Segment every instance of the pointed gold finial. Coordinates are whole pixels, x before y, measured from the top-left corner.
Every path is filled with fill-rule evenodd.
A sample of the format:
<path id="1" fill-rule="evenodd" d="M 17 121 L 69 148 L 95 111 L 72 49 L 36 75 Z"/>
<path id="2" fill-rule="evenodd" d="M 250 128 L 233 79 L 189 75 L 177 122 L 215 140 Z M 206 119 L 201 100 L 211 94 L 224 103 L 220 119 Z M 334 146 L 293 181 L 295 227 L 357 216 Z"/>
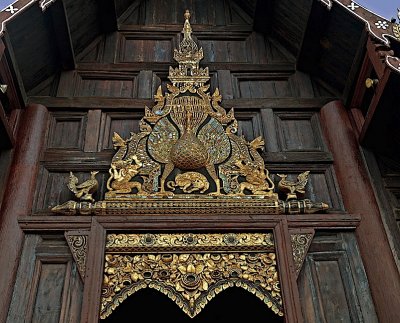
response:
<path id="1" fill-rule="evenodd" d="M 185 20 L 189 20 L 191 16 L 190 13 L 190 12 L 187 8 L 184 14 L 184 16 Z"/>
<path id="2" fill-rule="evenodd" d="M 185 22 L 184 21 L 184 26 L 182 32 L 184 35 L 184 39 L 190 38 L 191 39 L 192 28 L 191 27 L 189 20 L 191 16 L 189 10 L 186 10 L 184 14 Z"/>
<path id="3" fill-rule="evenodd" d="M 192 38 L 192 28 L 189 21 L 191 16 L 189 10 L 186 10 L 184 14 L 184 25 L 182 30 L 183 38 L 179 45 L 179 48 L 174 50 L 174 59 L 179 63 L 179 67 L 174 69 L 170 68 L 169 78 L 172 82 L 174 86 L 181 84 L 197 84 L 200 86 L 209 80 L 208 68 L 203 69 L 199 67 L 200 60 L 203 59 L 203 51 Z"/>

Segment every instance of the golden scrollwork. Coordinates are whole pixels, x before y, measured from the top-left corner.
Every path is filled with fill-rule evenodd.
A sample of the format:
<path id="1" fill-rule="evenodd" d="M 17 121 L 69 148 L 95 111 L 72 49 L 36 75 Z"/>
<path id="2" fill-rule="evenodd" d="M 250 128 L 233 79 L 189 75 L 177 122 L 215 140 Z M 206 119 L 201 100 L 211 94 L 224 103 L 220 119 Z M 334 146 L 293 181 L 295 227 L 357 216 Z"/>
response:
<path id="1" fill-rule="evenodd" d="M 265 145 L 263 138 L 258 137 L 249 142 L 242 136 L 238 136 L 238 122 L 235 117 L 233 108 L 228 112 L 220 105 L 222 97 L 217 87 L 212 94 L 209 90 L 209 70 L 198 65 L 203 56 L 203 51 L 192 38 L 192 28 L 189 21 L 191 15 L 187 10 L 184 15 L 183 39 L 174 53 L 174 59 L 179 63 L 177 68 L 170 67 L 168 76 L 170 83 L 166 85 L 167 93 L 159 86 L 154 96 L 155 104 L 152 108 L 145 106 L 144 117 L 140 120 L 138 133 L 131 132 L 128 138 L 122 138 L 118 133 L 114 133 L 112 139 L 116 152 L 111 161 L 105 199 L 97 202 L 89 198 L 81 202 L 69 201 L 51 208 L 55 213 L 72 214 L 146 214 L 148 206 L 154 209 L 153 214 L 182 213 L 199 207 L 196 213 L 221 213 L 225 214 L 262 213 L 278 214 L 283 212 L 310 213 L 327 209 L 328 205 L 307 200 L 297 201 L 300 193 L 304 193 L 307 177 L 302 182 L 292 183 L 283 178 L 278 187 L 283 193 L 288 192 L 288 197 L 286 201 L 279 200 L 274 183 L 260 153 Z M 205 210 L 212 206 L 214 210 Z"/>
<path id="2" fill-rule="evenodd" d="M 82 279 L 84 279 L 85 275 L 86 265 L 86 259 L 88 243 L 88 235 L 78 234 L 80 235 L 74 234 L 68 234 L 66 233 L 65 235 L 67 242 L 72 254 L 77 266 L 78 271 Z"/>
<path id="3" fill-rule="evenodd" d="M 222 291 L 230 287 L 240 287 L 252 293 L 261 300 L 278 315 L 283 316 L 283 311 L 275 253 L 271 249 L 272 237 L 268 234 L 229 234 L 188 234 L 172 235 L 161 244 L 161 250 L 154 252 L 160 248 L 158 243 L 166 238 L 166 234 L 159 236 L 157 234 L 137 235 L 124 238 L 122 234 L 109 237 L 106 249 L 105 263 L 100 316 L 104 319 L 121 303 L 129 296 L 143 288 L 154 288 L 169 297 L 187 314 L 191 317 L 196 316 L 206 305 L 213 298 Z M 176 253 L 168 253 L 162 246 L 169 247 L 177 243 L 186 245 L 186 252 Z M 209 252 L 209 247 L 219 246 L 230 246 L 232 251 L 217 251 Z M 190 252 L 195 245 L 203 247 L 203 252 Z M 132 247 L 137 253 L 126 252 Z M 236 251 L 245 246 L 246 252 Z M 260 246 L 266 246 L 265 251 L 260 250 Z M 252 251 L 252 241 L 256 249 Z"/>
<path id="4" fill-rule="evenodd" d="M 219 233 L 187 233 L 165 234 L 160 233 L 158 234 L 108 234 L 107 237 L 106 247 L 107 251 L 127 252 L 131 253 L 148 251 L 149 247 L 153 251 L 163 252 L 192 251 L 230 251 L 234 250 L 247 251 L 273 251 L 274 246 L 274 242 L 272 233 L 227 233 L 223 234 Z"/>
<path id="5" fill-rule="evenodd" d="M 300 271 L 307 252 L 308 248 L 310 245 L 313 237 L 313 233 L 303 233 L 299 234 L 291 234 L 291 242 L 295 267 L 296 274 L 298 275 Z"/>

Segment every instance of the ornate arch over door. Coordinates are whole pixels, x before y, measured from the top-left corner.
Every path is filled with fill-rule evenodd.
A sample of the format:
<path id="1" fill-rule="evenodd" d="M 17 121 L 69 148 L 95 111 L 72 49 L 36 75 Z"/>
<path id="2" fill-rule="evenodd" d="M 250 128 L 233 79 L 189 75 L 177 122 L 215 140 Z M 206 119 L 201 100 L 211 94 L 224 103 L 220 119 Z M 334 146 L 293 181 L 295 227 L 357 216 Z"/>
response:
<path id="1" fill-rule="evenodd" d="M 184 313 L 174 302 L 152 289 L 144 289 L 131 296 L 125 301 L 106 319 L 101 321 L 103 323 L 125 323 L 132 322 L 132 317 L 143 317 L 150 321 L 171 321 L 183 323 L 200 323 L 205 322 L 209 323 L 216 322 L 223 323 L 242 322 L 263 323 L 267 322 L 274 323 L 284 323 L 284 318 L 276 315 L 271 310 L 266 307 L 264 303 L 243 289 L 233 287 L 224 291 L 214 299 L 195 317 L 191 318 Z"/>

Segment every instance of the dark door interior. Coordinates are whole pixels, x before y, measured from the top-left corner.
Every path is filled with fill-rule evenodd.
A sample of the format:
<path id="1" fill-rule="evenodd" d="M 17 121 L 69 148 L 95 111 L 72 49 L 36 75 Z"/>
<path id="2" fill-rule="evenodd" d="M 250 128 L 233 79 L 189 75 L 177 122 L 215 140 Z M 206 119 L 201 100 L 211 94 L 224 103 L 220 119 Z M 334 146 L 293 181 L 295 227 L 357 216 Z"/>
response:
<path id="1" fill-rule="evenodd" d="M 284 322 L 283 318 L 276 315 L 260 300 L 255 296 L 248 292 L 240 288 L 230 288 L 224 291 L 211 300 L 199 314 L 192 319 L 186 314 L 171 300 L 166 296 L 155 290 L 147 288 L 137 292 L 124 301 L 107 319 L 100 321 L 103 323 L 125 323 L 137 321 L 138 318 L 145 318 L 145 321 L 154 322 L 160 321 L 197 323 L 202 322 L 250 322 L 254 323 L 261 322 L 268 322 L 277 323 Z"/>

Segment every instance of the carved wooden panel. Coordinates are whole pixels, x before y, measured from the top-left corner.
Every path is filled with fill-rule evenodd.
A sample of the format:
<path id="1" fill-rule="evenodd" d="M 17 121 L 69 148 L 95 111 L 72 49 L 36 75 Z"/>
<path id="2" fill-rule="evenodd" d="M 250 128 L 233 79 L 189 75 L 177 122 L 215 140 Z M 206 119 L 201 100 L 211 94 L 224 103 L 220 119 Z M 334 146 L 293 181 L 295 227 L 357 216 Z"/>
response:
<path id="1" fill-rule="evenodd" d="M 400 231 L 400 188 L 395 188 L 397 189 L 390 188 L 389 190 L 388 188 L 389 195 L 389 199 L 394 212 L 394 218 L 397 225 L 398 230 Z"/>
<path id="2" fill-rule="evenodd" d="M 81 277 L 84 282 L 86 271 L 86 261 L 88 249 L 88 242 L 90 231 L 66 231 L 64 234 L 73 257 L 78 270 Z"/>
<path id="3" fill-rule="evenodd" d="M 311 173 L 309 177 L 309 182 L 306 193 L 309 198 L 312 199 L 317 198 L 322 200 L 329 204 L 332 209 L 343 210 L 344 208 L 342 203 L 338 185 L 336 182 L 332 167 L 328 167 L 320 172 Z"/>
<path id="4" fill-rule="evenodd" d="M 98 37 L 78 55 L 77 56 L 77 60 L 81 62 L 92 62 L 101 61 L 104 54 L 104 52 L 105 36 L 102 35 Z"/>
<path id="5" fill-rule="evenodd" d="M 322 134 L 319 126 L 318 115 L 314 112 L 275 112 L 280 147 L 284 151 L 297 151 L 301 150 L 308 151 L 319 151 L 324 150 L 324 144 L 322 140 Z"/>
<path id="6" fill-rule="evenodd" d="M 310 98 L 322 95 L 318 87 L 314 84 L 309 76 L 298 71 L 292 74 L 287 72 L 283 73 L 271 73 L 260 71 L 258 72 L 232 72 L 232 82 L 234 89 L 234 94 L 235 98 L 258 98 L 281 97 L 295 97 Z M 260 62 L 269 63 L 279 62 L 274 51 L 263 49 L 258 41 L 252 48 L 253 57 L 252 62 L 259 60 Z M 291 61 L 291 59 L 281 55 L 280 60 L 286 62 Z M 268 47 L 270 47 L 278 49 L 274 44 Z M 269 39 L 264 42 L 269 45 Z M 327 95 L 325 92 L 323 95 Z"/>
<path id="7" fill-rule="evenodd" d="M 47 137 L 47 148 L 66 149 L 71 149 L 82 150 L 84 143 L 84 136 L 86 128 L 86 122 L 87 120 L 86 113 L 82 112 L 52 112 L 50 118 L 49 131 Z"/>
<path id="8" fill-rule="evenodd" d="M 315 233 L 314 229 L 299 229 L 289 229 L 293 258 L 296 276 L 297 277 L 301 270 L 302 266 Z"/>
<path id="9" fill-rule="evenodd" d="M 83 289 L 83 286 L 76 267 L 63 236 L 45 236 L 27 235 L 22 254 L 13 296 L 12 301 L 8 315 L 7 322 L 11 323 L 26 322 L 50 323 L 55 322 L 79 322 Z"/>
<path id="10" fill-rule="evenodd" d="M 173 35 L 162 37 L 158 36 L 153 38 L 148 38 L 138 37 L 137 35 L 123 34 L 120 40 L 119 59 L 120 62 L 172 62 L 173 44 Z"/>
<path id="11" fill-rule="evenodd" d="M 263 131 L 260 111 L 243 111 L 236 108 L 235 113 L 238 123 L 238 135 L 242 135 L 250 141 L 254 139 L 259 136 L 263 136 Z"/>
<path id="12" fill-rule="evenodd" d="M 74 92 L 74 96 L 81 97 L 89 96 L 106 97 L 110 97 L 131 98 L 135 96 L 136 92 L 136 77 L 130 73 L 123 74 L 119 73 L 95 73 L 80 73 L 75 77 Z"/>
<path id="13" fill-rule="evenodd" d="M 354 233 L 317 232 L 316 233 L 299 276 L 298 283 L 303 314 L 305 322 L 378 322 L 369 290 L 368 281 L 362 263 Z"/>
<path id="14" fill-rule="evenodd" d="M 249 49 L 249 45 L 245 38 L 233 39 L 228 40 L 214 39 L 203 39 L 198 37 L 199 41 L 199 45 L 203 48 L 204 54 L 204 63 L 213 62 L 227 62 L 246 63 L 251 61 L 251 49 Z"/>
<path id="15" fill-rule="evenodd" d="M 397 226 L 400 234 L 400 163 L 396 160 L 391 158 L 380 156 L 376 156 L 377 164 L 379 168 L 379 174 L 376 174 L 376 176 L 381 176 L 383 181 L 376 181 L 375 185 L 378 187 L 379 183 L 386 193 L 386 197 L 389 203 L 388 203 L 391 210 L 387 213 L 392 215 L 394 219 L 389 219 L 389 223 L 391 222 L 392 226 Z"/>
<path id="16" fill-rule="evenodd" d="M 34 210 L 37 211 L 41 210 L 45 210 L 63 200 L 66 198 L 70 198 L 74 195 L 67 189 L 66 183 L 68 182 L 69 172 L 50 172 L 46 169 L 42 168 L 39 175 L 38 185 L 36 193 Z"/>
<path id="17" fill-rule="evenodd" d="M 37 290 L 35 302 L 33 305 L 32 322 L 55 322 L 59 320 L 61 309 L 63 284 L 61 284 L 65 279 L 66 272 L 68 269 L 68 263 L 60 263 L 48 262 L 45 260 L 38 259 L 36 264 L 37 280 L 34 287 Z"/>
<path id="18" fill-rule="evenodd" d="M 114 132 L 117 132 L 121 137 L 125 139 L 129 138 L 131 132 L 139 133 L 139 121 L 143 116 L 143 112 L 132 112 L 128 113 L 118 112 L 105 112 L 102 114 L 100 127 L 101 131 L 100 138 L 100 143 L 101 149 L 113 149 L 112 137 Z"/>
<path id="19" fill-rule="evenodd" d="M 332 210 L 344 210 L 339 189 L 332 167 L 328 165 L 310 164 L 303 165 L 283 164 L 279 165 L 272 164 L 268 168 L 272 176 L 275 185 L 277 185 L 281 179 L 277 174 L 288 174 L 287 180 L 296 181 L 298 175 L 306 170 L 311 170 L 305 192 L 305 197 L 312 200 L 318 200 L 323 201 L 329 205 Z M 282 196 L 283 200 L 286 196 Z"/>
<path id="20" fill-rule="evenodd" d="M 236 97 L 241 98 L 262 98 L 282 96 L 292 96 L 292 91 L 287 80 L 278 81 L 269 79 L 261 79 L 243 78 L 237 78 Z"/>
<path id="21" fill-rule="evenodd" d="M 124 24 L 147 24 L 151 25 L 158 24 L 180 24 L 182 20 L 182 13 L 189 7 L 192 13 L 191 24 L 213 25 L 224 25 L 228 24 L 243 25 L 249 25 L 252 19 L 241 9 L 234 2 L 221 0 L 211 1 L 205 5 L 203 0 L 198 0 L 180 1 L 178 0 L 151 0 L 145 2 L 135 1 L 123 16 L 122 14 L 120 21 Z M 169 7 L 169 11 L 164 9 Z"/>
<path id="22" fill-rule="evenodd" d="M 158 32 L 148 31 L 146 34 L 121 30 L 121 31 L 111 34 L 100 36 L 93 41 L 77 58 L 79 62 L 148 62 L 152 61 L 160 63 L 173 63 L 173 50 L 177 45 L 182 36 L 176 33 L 170 32 Z M 256 64 L 283 63 L 294 62 L 294 58 L 278 43 L 266 37 L 260 33 L 248 31 L 242 32 L 237 32 L 225 30 L 225 35 L 223 39 L 219 36 L 212 34 L 208 31 L 198 30 L 193 37 L 197 39 L 199 45 L 203 47 L 204 53 L 204 58 L 203 63 L 216 62 L 249 63 Z M 300 83 L 300 86 L 307 87 L 313 92 L 313 86 L 309 77 L 302 73 L 303 78 L 299 77 L 294 78 L 289 82 L 296 83 Z"/>
<path id="23" fill-rule="evenodd" d="M 35 197 L 34 208 L 34 213 L 43 212 L 48 212 L 50 208 L 66 200 L 75 199 L 74 194 L 68 189 L 67 185 L 70 175 L 69 170 L 73 171 L 73 174 L 78 178 L 80 183 L 90 177 L 90 171 L 99 168 L 99 165 L 83 165 L 84 170 L 78 161 L 75 164 L 71 163 L 57 168 L 63 168 L 66 170 L 54 169 L 48 169 L 43 167 L 40 171 Z M 92 196 L 97 200 L 104 196 L 104 192 L 106 191 L 106 183 L 109 176 L 107 169 L 109 168 L 105 165 L 104 170 L 96 175 L 99 185 L 97 192 Z"/>

